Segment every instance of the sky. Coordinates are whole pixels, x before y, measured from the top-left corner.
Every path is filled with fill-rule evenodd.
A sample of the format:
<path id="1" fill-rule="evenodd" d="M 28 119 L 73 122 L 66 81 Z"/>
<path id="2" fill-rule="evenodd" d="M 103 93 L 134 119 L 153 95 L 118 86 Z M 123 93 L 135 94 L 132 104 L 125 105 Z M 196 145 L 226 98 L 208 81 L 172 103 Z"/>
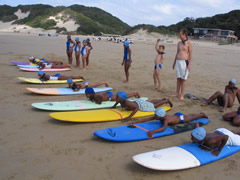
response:
<path id="1" fill-rule="evenodd" d="M 240 9 L 240 0 L 13 0 L 0 0 L 0 5 L 6 4 L 12 6 L 31 4 L 48 4 L 54 6 L 60 6 L 58 5 L 69 6 L 75 4 L 79 4 L 81 5 L 100 8 L 112 14 L 131 26 L 139 24 L 151 24 L 156 26 L 163 25 L 167 26 L 173 24 L 175 24 L 187 17 L 194 17 L 192 18 L 215 16 L 213 15 L 226 13 L 232 10 Z"/>

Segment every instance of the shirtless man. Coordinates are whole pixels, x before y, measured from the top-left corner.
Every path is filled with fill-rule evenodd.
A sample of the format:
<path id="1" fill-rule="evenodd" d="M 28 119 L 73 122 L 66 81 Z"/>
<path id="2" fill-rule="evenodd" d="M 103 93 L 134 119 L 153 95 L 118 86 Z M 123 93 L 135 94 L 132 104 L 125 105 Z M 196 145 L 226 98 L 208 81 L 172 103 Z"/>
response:
<path id="1" fill-rule="evenodd" d="M 60 74 L 56 74 L 55 76 L 48 75 L 46 74 L 42 71 L 38 71 L 38 75 L 40 80 L 42 81 L 55 80 L 66 80 L 70 78 L 75 79 L 83 79 L 83 80 L 85 79 L 81 76 L 64 76 Z"/>
<path id="2" fill-rule="evenodd" d="M 103 85 L 105 85 L 105 87 L 109 87 L 109 85 L 108 81 L 104 81 L 97 83 L 91 83 L 87 82 L 81 83 L 77 83 L 73 82 L 73 81 L 70 77 L 67 81 L 67 82 L 69 86 L 69 88 L 70 88 L 75 92 L 80 91 L 78 90 L 83 89 L 89 87 L 97 87 Z"/>
<path id="3" fill-rule="evenodd" d="M 216 98 L 217 100 L 219 105 L 224 107 L 219 110 L 221 112 L 222 112 L 226 111 L 227 107 L 231 107 L 235 104 L 234 103 L 236 95 L 240 104 L 240 91 L 236 86 L 236 81 L 235 79 L 231 79 L 229 82 L 229 83 L 226 87 L 225 85 L 225 90 L 224 94 L 219 91 L 218 91 L 209 98 L 202 106 L 207 106 L 212 103 Z"/>
<path id="4" fill-rule="evenodd" d="M 88 47 L 88 52 L 86 60 L 86 64 L 88 67 L 89 63 L 89 59 L 91 51 L 93 48 L 92 46 L 89 38 L 85 39 L 87 40 L 87 45 L 89 48 Z"/>
<path id="5" fill-rule="evenodd" d="M 153 130 L 148 132 L 148 137 L 151 138 L 155 132 L 160 132 L 164 131 L 167 127 L 169 125 L 173 125 L 181 123 L 186 123 L 199 118 L 208 118 L 208 116 L 203 112 L 202 112 L 198 114 L 193 114 L 185 115 L 182 113 L 178 112 L 173 115 L 166 115 L 166 111 L 162 108 L 159 108 L 155 110 L 155 114 L 154 116 L 143 119 L 141 119 L 135 122 L 136 123 L 140 123 L 148 121 L 156 120 L 160 120 L 161 121 L 163 125 L 161 128 Z M 198 124 L 195 126 L 198 127 Z"/>
<path id="6" fill-rule="evenodd" d="M 95 93 L 93 88 L 91 87 L 87 87 L 85 90 L 85 94 L 88 99 L 96 103 L 97 104 L 101 104 L 103 100 L 104 101 L 116 101 L 117 95 L 118 94 L 114 94 L 111 92 L 110 91 L 104 92 Z M 127 98 L 133 97 L 140 98 L 140 96 L 138 92 L 132 92 L 134 93 L 129 93 L 127 94 Z"/>
<path id="7" fill-rule="evenodd" d="M 223 115 L 223 119 L 226 121 L 232 121 L 232 122 L 234 126 L 238 126 L 239 128 L 240 124 L 240 106 L 237 111 L 230 112 Z"/>
<path id="8" fill-rule="evenodd" d="M 177 84 L 176 93 L 177 94 L 173 95 L 180 98 L 180 100 L 184 100 L 184 92 L 187 78 L 191 68 L 192 60 L 192 44 L 188 39 L 187 34 L 187 30 L 185 29 L 181 29 L 183 30 L 180 30 L 179 36 L 181 40 L 178 44 L 177 47 L 177 51 L 174 62 L 172 67 L 174 71 L 175 68 L 176 70 Z"/>
<path id="9" fill-rule="evenodd" d="M 206 151 L 211 151 L 212 155 L 218 156 L 225 145 L 230 146 L 240 146 L 240 131 L 229 131 L 229 130 L 224 128 L 220 128 L 215 130 L 214 133 L 206 133 L 205 129 L 201 127 L 197 127 L 199 128 L 194 129 L 191 134 L 192 135 L 192 139 L 191 137 L 193 143 L 198 143 L 200 144 L 200 148 Z"/>
<path id="10" fill-rule="evenodd" d="M 125 100 L 127 99 L 127 95 L 126 92 L 122 91 L 121 91 L 117 93 L 117 95 L 116 102 L 112 108 L 116 108 L 117 104 L 120 103 L 122 108 L 124 108 L 127 110 L 132 111 L 132 113 L 127 117 L 121 120 L 123 121 L 127 121 L 131 119 L 132 117 L 138 110 L 143 111 L 155 111 L 155 108 L 159 107 L 159 106 L 167 103 L 172 107 L 173 105 L 170 99 L 157 99 L 150 101 L 146 101 L 142 99 L 137 99 L 134 101 Z"/>
<path id="11" fill-rule="evenodd" d="M 124 54 L 122 63 L 122 67 L 124 65 L 125 74 L 126 76 L 126 80 L 123 82 L 125 83 L 129 82 L 129 69 L 131 66 L 132 61 L 131 54 L 131 50 L 129 46 L 129 42 L 127 41 L 125 41 L 123 45 L 124 47 Z"/>
<path id="12" fill-rule="evenodd" d="M 155 59 L 155 64 L 153 74 L 154 84 L 154 88 L 157 89 L 157 81 L 158 83 L 158 88 L 160 91 L 162 87 L 160 79 L 160 70 L 161 70 L 164 59 L 164 54 L 165 54 L 164 52 L 165 46 L 161 45 L 160 44 L 158 48 L 158 44 L 160 41 L 160 39 L 158 39 L 155 45 L 155 49 L 157 52 L 158 53 Z"/>

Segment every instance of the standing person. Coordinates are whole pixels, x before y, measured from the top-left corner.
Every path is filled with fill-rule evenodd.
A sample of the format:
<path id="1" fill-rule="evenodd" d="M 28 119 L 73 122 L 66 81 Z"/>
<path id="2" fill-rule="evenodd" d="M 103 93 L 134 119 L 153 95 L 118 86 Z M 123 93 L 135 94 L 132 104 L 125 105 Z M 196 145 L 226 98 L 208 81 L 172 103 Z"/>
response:
<path id="1" fill-rule="evenodd" d="M 88 40 L 83 40 L 83 45 L 81 51 L 82 58 L 83 64 L 83 70 L 87 69 L 86 68 L 86 60 L 88 52 L 87 41 Z"/>
<path id="2" fill-rule="evenodd" d="M 174 69 L 172 70 L 176 69 L 177 85 L 176 89 L 176 93 L 177 94 L 173 95 L 180 98 L 180 100 L 184 100 L 184 92 L 187 78 L 189 74 L 191 66 L 192 60 L 192 44 L 188 39 L 187 34 L 187 30 L 185 29 L 181 29 L 179 33 L 179 36 L 181 40 L 182 41 L 178 42 L 177 48 L 177 52 L 175 58 L 172 68 Z"/>
<path id="3" fill-rule="evenodd" d="M 158 84 L 158 88 L 160 91 L 162 87 L 160 79 L 160 70 L 161 70 L 164 59 L 164 54 L 165 54 L 164 52 L 165 46 L 161 45 L 160 44 L 158 48 L 158 44 L 160 41 L 160 39 L 158 39 L 155 46 L 155 49 L 157 52 L 158 53 L 155 59 L 155 64 L 153 74 L 154 84 L 154 88 L 157 89 L 157 82 Z"/>
<path id="4" fill-rule="evenodd" d="M 126 80 L 123 82 L 125 83 L 129 82 L 129 69 L 131 66 L 132 59 L 131 58 L 131 50 L 129 46 L 129 42 L 127 41 L 125 41 L 123 47 L 124 45 L 124 54 L 123 59 L 122 66 L 124 65 L 125 74 L 126 76 Z"/>
<path id="5" fill-rule="evenodd" d="M 89 63 L 89 58 L 91 51 L 93 48 L 92 46 L 89 38 L 87 38 L 87 46 L 89 47 L 87 56 L 86 60 L 86 64 L 88 67 Z"/>
<path id="6" fill-rule="evenodd" d="M 72 57 L 73 49 L 75 45 L 75 42 L 72 40 L 70 35 L 68 35 L 67 38 L 66 47 L 66 51 L 68 58 L 68 62 L 71 66 L 72 62 Z"/>
<path id="7" fill-rule="evenodd" d="M 77 37 L 75 38 L 76 44 L 74 50 L 75 51 L 76 63 L 76 67 L 79 68 L 80 68 L 80 57 L 81 43 L 79 38 Z"/>

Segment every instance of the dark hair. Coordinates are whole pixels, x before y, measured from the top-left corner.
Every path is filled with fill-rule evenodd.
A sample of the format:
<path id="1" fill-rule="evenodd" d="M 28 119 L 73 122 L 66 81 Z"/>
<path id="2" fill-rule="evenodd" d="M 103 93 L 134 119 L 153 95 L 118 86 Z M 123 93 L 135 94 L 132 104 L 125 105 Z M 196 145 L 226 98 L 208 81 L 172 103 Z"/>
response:
<path id="1" fill-rule="evenodd" d="M 159 49 L 160 47 L 164 48 L 162 49 L 165 50 L 165 46 L 163 45 L 159 45 Z"/>
<path id="2" fill-rule="evenodd" d="M 179 31 L 183 34 L 186 35 L 187 38 L 188 33 L 187 29 L 183 28 Z"/>

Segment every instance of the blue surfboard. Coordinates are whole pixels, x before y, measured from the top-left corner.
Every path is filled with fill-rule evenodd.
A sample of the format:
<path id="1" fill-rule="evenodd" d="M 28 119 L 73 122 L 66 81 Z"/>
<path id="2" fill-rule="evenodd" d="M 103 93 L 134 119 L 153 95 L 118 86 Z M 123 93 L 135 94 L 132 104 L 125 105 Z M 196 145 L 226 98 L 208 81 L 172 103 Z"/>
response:
<path id="1" fill-rule="evenodd" d="M 94 135 L 104 139 L 106 140 L 113 141 L 123 142 L 136 141 L 145 140 L 149 139 L 147 135 L 147 132 L 152 130 L 157 129 L 163 126 L 161 122 L 156 120 L 156 121 L 147 122 L 143 123 L 139 123 L 135 125 L 128 125 L 110 128 L 103 129 L 95 131 Z M 153 134 L 153 138 L 157 138 L 161 137 L 175 134 L 180 133 L 194 129 L 196 121 L 197 122 L 199 122 L 200 126 L 205 125 L 210 122 L 210 120 L 205 118 L 200 118 L 187 123 L 178 124 L 173 126 L 168 126 L 164 131 L 156 133 Z"/>

